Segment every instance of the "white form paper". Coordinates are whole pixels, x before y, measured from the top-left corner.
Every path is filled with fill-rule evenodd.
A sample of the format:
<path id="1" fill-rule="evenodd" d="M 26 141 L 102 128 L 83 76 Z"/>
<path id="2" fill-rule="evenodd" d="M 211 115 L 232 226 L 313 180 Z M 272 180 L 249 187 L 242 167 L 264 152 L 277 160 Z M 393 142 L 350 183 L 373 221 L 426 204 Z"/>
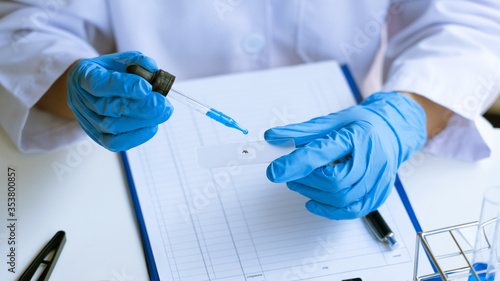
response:
<path id="1" fill-rule="evenodd" d="M 161 280 L 268 280 L 340 280 L 361 277 L 363 281 L 378 280 L 411 280 L 415 239 L 415 232 L 395 189 L 379 210 L 395 233 L 400 246 L 392 251 L 375 239 L 362 220 L 334 221 L 308 213 L 304 206 L 308 199 L 288 189 L 285 184 L 270 183 L 265 176 L 266 164 L 240 166 L 233 163 L 221 168 L 203 169 L 197 166 L 195 148 L 223 144 L 263 140 L 263 132 L 270 127 L 304 121 L 354 105 L 355 101 L 338 64 L 333 61 L 299 66 L 196 80 L 175 84 L 178 89 L 232 117 L 251 132 L 246 136 L 237 130 L 228 128 L 173 101 L 175 108 L 173 116 L 161 126 L 156 136 L 145 144 L 127 153 L 158 270 Z"/>

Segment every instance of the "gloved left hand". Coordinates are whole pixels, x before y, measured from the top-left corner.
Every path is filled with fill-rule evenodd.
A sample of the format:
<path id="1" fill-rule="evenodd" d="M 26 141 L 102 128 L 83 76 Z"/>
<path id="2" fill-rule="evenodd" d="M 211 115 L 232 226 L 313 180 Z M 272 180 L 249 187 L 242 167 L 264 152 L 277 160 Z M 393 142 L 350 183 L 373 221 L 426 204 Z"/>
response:
<path id="1" fill-rule="evenodd" d="M 425 113 L 419 104 L 407 96 L 393 92 L 380 92 L 372 95 L 359 105 L 325 116 L 316 118 L 306 122 L 273 128 L 266 131 L 264 136 L 266 140 L 293 138 L 298 148 L 290 154 L 274 160 L 267 168 L 267 177 L 273 182 L 287 182 L 288 188 L 311 199 L 305 206 L 310 212 L 332 219 L 351 219 L 363 216 L 376 209 L 385 201 L 394 183 L 397 170 L 401 163 L 406 160 L 423 146 L 427 138 Z M 331 164 L 339 159 L 341 163 Z"/>
<path id="2" fill-rule="evenodd" d="M 133 63 L 138 64 L 153 72 L 158 70 L 156 63 L 153 59 L 145 56 L 139 52 L 125 52 L 105 55 L 94 58 L 81 60 L 70 69 L 67 80 L 68 96 L 68 104 L 74 113 L 78 122 L 86 133 L 95 141 L 104 147 L 112 151 L 123 151 L 139 145 L 152 138 L 158 130 L 158 125 L 166 121 L 172 115 L 173 107 L 166 98 L 159 93 L 153 92 L 151 84 L 139 76 L 126 73 L 126 67 Z"/>

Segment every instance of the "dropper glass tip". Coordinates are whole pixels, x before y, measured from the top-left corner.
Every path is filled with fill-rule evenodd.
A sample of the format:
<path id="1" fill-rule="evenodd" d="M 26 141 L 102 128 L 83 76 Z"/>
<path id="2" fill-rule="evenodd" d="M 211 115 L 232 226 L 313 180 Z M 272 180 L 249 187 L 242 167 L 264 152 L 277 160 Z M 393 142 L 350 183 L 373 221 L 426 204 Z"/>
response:
<path id="1" fill-rule="evenodd" d="M 231 121 L 234 121 L 230 123 L 232 123 L 232 127 L 237 129 L 241 131 L 243 134 L 247 135 L 249 131 L 245 128 L 240 125 L 240 124 L 233 120 Z"/>
<path id="2" fill-rule="evenodd" d="M 205 114 L 209 117 L 226 126 L 240 130 L 244 135 L 248 134 L 248 130 L 239 125 L 235 120 L 221 112 L 216 110 L 212 108 Z"/>
<path id="3" fill-rule="evenodd" d="M 233 123 L 231 124 L 233 128 L 240 130 L 243 134 L 247 135 L 249 131 L 236 122 L 235 121 L 230 123 Z"/>

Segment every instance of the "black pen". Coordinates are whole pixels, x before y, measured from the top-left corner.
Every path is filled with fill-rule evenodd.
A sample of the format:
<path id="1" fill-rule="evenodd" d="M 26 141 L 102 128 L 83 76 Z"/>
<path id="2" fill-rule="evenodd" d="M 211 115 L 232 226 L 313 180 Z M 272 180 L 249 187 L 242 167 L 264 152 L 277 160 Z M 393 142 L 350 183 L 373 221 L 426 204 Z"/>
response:
<path id="1" fill-rule="evenodd" d="M 379 240 L 385 243 L 389 244 L 390 247 L 393 248 L 397 247 L 397 242 L 395 239 L 394 234 L 385 221 L 378 211 L 379 210 L 375 210 L 364 217 L 368 224 L 370 229 Z"/>

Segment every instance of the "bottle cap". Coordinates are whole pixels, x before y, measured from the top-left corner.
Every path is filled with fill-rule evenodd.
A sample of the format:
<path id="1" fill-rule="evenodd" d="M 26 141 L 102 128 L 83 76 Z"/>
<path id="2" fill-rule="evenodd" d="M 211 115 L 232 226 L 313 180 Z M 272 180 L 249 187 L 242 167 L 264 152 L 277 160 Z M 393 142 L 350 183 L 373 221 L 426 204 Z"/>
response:
<path id="1" fill-rule="evenodd" d="M 126 72 L 128 73 L 137 75 L 143 78 L 151 84 L 153 88 L 152 90 L 166 96 L 170 90 L 175 80 L 175 76 L 161 69 L 153 73 L 145 68 L 137 64 L 132 64 L 126 67 Z"/>

